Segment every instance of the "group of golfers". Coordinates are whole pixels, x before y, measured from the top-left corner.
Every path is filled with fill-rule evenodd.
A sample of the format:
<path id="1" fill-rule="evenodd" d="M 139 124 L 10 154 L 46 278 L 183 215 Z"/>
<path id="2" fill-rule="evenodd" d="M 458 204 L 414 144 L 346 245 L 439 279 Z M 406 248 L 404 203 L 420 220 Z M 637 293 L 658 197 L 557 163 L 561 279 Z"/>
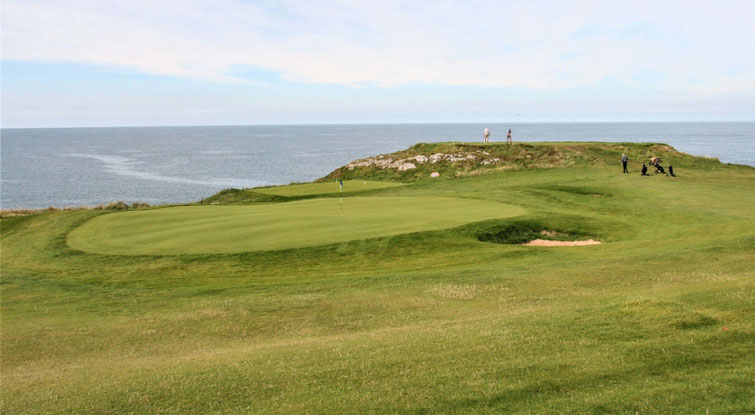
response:
<path id="1" fill-rule="evenodd" d="M 656 172 L 664 174 L 668 176 L 676 177 L 672 165 L 668 165 L 668 174 L 665 170 L 661 163 L 662 161 L 660 157 L 654 157 L 650 159 L 650 165 L 656 168 Z M 623 169 L 623 173 L 629 173 L 627 166 L 629 160 L 627 154 L 622 154 L 621 162 Z M 641 171 L 641 176 L 648 176 L 648 167 L 644 162 Z"/>
<path id="2" fill-rule="evenodd" d="M 652 157 L 649 162 L 651 166 L 655 167 L 657 173 L 658 172 L 669 176 L 676 177 L 672 165 L 668 165 L 668 174 L 661 164 L 662 161 L 660 157 Z M 622 154 L 621 158 L 621 162 L 623 169 L 623 173 L 629 173 L 628 168 L 627 168 L 629 159 L 626 154 Z M 488 145 L 491 133 L 489 129 L 485 128 L 483 132 L 483 142 Z M 648 167 L 644 162 L 641 171 L 641 176 L 648 176 Z M 506 140 L 507 144 L 512 144 L 512 131 L 510 128 L 508 131 Z"/>

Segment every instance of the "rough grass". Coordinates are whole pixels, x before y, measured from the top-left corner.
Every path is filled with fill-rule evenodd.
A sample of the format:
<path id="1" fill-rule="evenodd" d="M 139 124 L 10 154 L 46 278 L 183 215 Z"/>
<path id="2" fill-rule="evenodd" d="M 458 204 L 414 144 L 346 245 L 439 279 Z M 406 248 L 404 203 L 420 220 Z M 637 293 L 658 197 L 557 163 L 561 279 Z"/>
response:
<path id="1" fill-rule="evenodd" d="M 0 210 L 0 218 L 9 218 L 23 216 L 34 215 L 59 211 L 88 210 L 128 210 L 129 208 L 134 209 L 143 209 L 151 207 L 149 203 L 141 201 L 133 202 L 131 206 L 122 201 L 114 201 L 106 205 L 102 204 L 95 206 L 68 206 L 60 208 L 51 206 L 47 208 L 39 209 L 4 209 Z"/>
<path id="2" fill-rule="evenodd" d="M 519 206 L 527 211 L 525 217 L 487 220 L 453 228 L 286 250 L 230 254 L 159 256 L 92 255 L 67 247 L 67 234 L 102 211 L 69 211 L 2 219 L 2 343 L 2 413 L 397 413 L 638 414 L 743 414 L 755 411 L 752 394 L 755 376 L 755 217 L 755 174 L 754 169 L 683 158 L 674 163 L 679 177 L 622 175 L 620 165 L 579 165 L 563 168 L 509 171 L 455 179 L 426 181 L 380 191 L 380 196 L 445 196 L 473 198 Z M 582 231 L 605 242 L 598 246 L 550 250 L 478 241 L 477 235 L 510 225 L 515 221 L 531 221 L 549 230 Z"/>
<path id="3" fill-rule="evenodd" d="M 555 221 L 560 224 L 560 229 L 550 229 L 553 227 L 546 224 L 549 222 L 553 223 L 553 220 L 510 220 L 483 230 L 476 234 L 478 240 L 488 242 L 503 244 L 521 244 L 529 242 L 535 239 L 540 239 L 562 241 L 584 239 L 590 236 L 589 231 L 590 227 L 588 223 L 572 223 L 566 218 L 559 218 Z M 586 218 L 581 218 L 585 222 L 589 222 Z"/>

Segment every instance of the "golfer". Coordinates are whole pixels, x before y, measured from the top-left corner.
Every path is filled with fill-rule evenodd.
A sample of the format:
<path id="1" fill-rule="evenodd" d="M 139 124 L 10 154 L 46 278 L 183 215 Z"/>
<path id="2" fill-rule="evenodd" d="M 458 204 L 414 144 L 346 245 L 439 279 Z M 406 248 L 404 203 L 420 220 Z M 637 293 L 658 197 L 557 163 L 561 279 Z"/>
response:
<path id="1" fill-rule="evenodd" d="M 507 144 L 511 144 L 513 143 L 512 136 L 512 131 L 513 130 L 509 129 L 507 135 Z"/>
<path id="2" fill-rule="evenodd" d="M 489 129 L 487 128 L 485 128 L 483 132 L 484 142 L 486 145 L 489 141 L 489 138 L 491 133 Z"/>
<path id="3" fill-rule="evenodd" d="M 623 173 L 628 173 L 627 165 L 628 163 L 628 157 L 626 154 L 622 154 L 621 161 L 623 168 Z"/>

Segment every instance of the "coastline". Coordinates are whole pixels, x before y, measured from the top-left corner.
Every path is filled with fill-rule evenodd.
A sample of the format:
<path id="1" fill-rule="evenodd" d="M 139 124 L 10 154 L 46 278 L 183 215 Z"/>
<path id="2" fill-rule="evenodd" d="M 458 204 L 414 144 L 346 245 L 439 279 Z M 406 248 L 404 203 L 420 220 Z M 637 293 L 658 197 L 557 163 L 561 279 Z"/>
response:
<path id="1" fill-rule="evenodd" d="M 484 148 L 496 149 L 507 148 L 505 143 L 495 142 L 486 145 L 476 142 L 432 142 L 430 143 L 417 143 L 406 149 L 393 153 L 354 159 L 326 175 L 310 182 L 318 182 L 338 179 L 343 173 L 345 178 L 356 168 L 372 166 L 381 166 L 376 170 L 402 169 L 407 168 L 407 173 L 413 173 L 418 165 L 446 166 L 450 164 L 452 173 L 456 178 L 467 175 L 488 174 L 497 171 L 565 167 L 571 164 L 553 157 L 540 154 L 529 154 L 530 150 L 526 150 L 517 156 L 509 154 L 505 157 L 485 156 Z M 707 161 L 711 163 L 734 168 L 755 169 L 755 167 L 748 165 L 721 162 L 715 158 L 683 153 L 665 143 L 562 141 L 545 141 L 515 143 L 511 149 L 536 149 L 550 146 L 555 148 L 578 147 L 603 147 L 611 149 L 618 155 L 630 148 L 651 148 L 655 146 L 662 151 L 670 151 L 674 156 Z M 125 210 L 131 208 L 137 208 L 192 205 L 210 199 L 224 188 L 200 199 L 192 201 L 159 203 L 149 203 L 138 197 L 131 203 L 122 198 L 90 205 L 66 206 L 51 206 L 39 208 L 14 208 L 0 209 L 0 217 L 11 217 L 55 211 L 82 210 Z M 610 160 L 583 158 L 569 163 L 598 163 L 598 165 L 610 165 Z M 285 186 L 289 184 L 265 185 L 246 189 Z M 390 180 L 405 180 L 398 176 L 386 178 Z M 433 153 L 437 147 L 448 153 L 439 152 Z M 373 170 L 368 176 L 379 173 Z M 645 158 L 654 153 L 646 152 Z M 637 162 L 637 158 L 631 161 Z"/>

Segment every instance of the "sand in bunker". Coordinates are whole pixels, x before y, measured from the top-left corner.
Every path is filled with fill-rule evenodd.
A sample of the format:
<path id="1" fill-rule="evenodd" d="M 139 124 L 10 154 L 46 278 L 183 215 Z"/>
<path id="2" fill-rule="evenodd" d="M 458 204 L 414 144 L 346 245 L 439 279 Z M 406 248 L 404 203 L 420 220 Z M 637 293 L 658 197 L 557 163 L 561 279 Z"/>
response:
<path id="1" fill-rule="evenodd" d="M 533 240 L 522 245 L 534 246 L 551 247 L 575 246 L 596 245 L 601 244 L 601 242 L 592 239 L 580 241 L 558 241 L 538 239 Z"/>

